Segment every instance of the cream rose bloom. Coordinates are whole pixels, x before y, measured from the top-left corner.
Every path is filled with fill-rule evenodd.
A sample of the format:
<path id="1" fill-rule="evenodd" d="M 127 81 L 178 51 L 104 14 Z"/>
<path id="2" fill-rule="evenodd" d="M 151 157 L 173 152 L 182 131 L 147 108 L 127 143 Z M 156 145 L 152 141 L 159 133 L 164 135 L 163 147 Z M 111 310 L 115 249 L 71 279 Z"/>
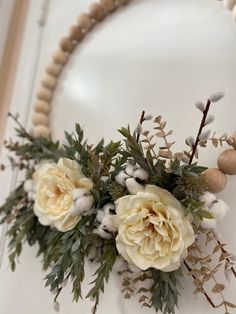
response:
<path id="1" fill-rule="evenodd" d="M 150 268 L 155 268 L 167 272 L 173 271 L 179 268 L 182 260 L 187 254 L 187 249 L 194 241 L 194 232 L 191 224 L 188 218 L 184 216 L 183 210 L 178 200 L 169 192 L 156 186 L 150 185 L 146 185 L 143 191 L 139 191 L 136 195 L 131 195 L 125 196 L 117 200 L 116 206 L 116 215 L 113 221 L 118 228 L 118 234 L 116 240 L 116 245 L 119 253 L 128 263 L 133 264 L 143 270 Z"/>
<path id="2" fill-rule="evenodd" d="M 93 187 L 92 181 L 84 176 L 81 170 L 81 168 L 76 161 L 66 158 L 62 158 L 56 163 L 48 163 L 43 165 L 36 171 L 34 175 L 36 198 L 35 200 L 34 211 L 39 220 L 42 225 L 48 225 L 56 227 L 60 231 L 64 232 L 72 229 L 80 219 L 80 215 L 75 215 L 69 214 L 74 210 L 73 190 L 80 188 L 89 190 Z"/>

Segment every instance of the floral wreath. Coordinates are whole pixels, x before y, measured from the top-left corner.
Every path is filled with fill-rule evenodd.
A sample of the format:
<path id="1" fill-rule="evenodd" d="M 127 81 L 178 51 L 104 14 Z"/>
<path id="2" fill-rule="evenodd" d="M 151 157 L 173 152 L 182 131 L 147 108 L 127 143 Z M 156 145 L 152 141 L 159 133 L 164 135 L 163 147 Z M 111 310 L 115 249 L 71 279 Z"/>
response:
<path id="1" fill-rule="evenodd" d="M 119 6 L 129 1 L 100 0 L 100 3 L 93 3 L 90 7 L 89 14 L 80 14 L 77 26 L 71 27 L 69 36 L 61 41 L 60 48 L 56 53 L 39 90 L 33 119 L 34 129 L 32 135 L 21 125 L 17 116 L 9 114 L 18 125 L 16 132 L 21 141 L 5 141 L 5 145 L 12 154 L 9 158 L 12 167 L 22 171 L 24 178 L 12 192 L 0 209 L 2 218 L 1 223 L 8 223 L 9 251 L 9 260 L 13 272 L 24 242 L 39 246 L 38 255 L 42 255 L 43 269 L 48 271 L 46 284 L 54 294 L 55 309 L 59 310 L 58 296 L 69 279 L 72 283 L 73 300 L 78 301 L 82 296 L 82 283 L 85 276 L 84 264 L 87 258 L 97 266 L 91 289 L 86 297 L 91 298 L 95 303 L 92 312 L 96 313 L 100 296 L 112 270 L 117 269 L 122 281 L 122 291 L 126 300 L 138 294 L 140 304 L 144 307 L 152 308 L 163 313 L 174 313 L 181 290 L 180 282 L 184 267 L 193 279 L 194 293 L 202 293 L 213 308 L 223 307 L 226 314 L 236 306 L 224 298 L 225 285 L 217 280 L 217 272 L 224 271 L 227 279 L 231 275 L 236 278 L 236 272 L 234 264 L 235 257 L 220 240 L 216 230 L 217 223 L 223 218 L 229 209 L 224 201 L 217 199 L 215 194 L 225 188 L 227 181 L 226 175 L 236 175 L 236 132 L 231 136 L 224 134 L 219 137 L 206 127 L 213 122 L 214 116 L 209 113 L 211 106 L 222 99 L 224 93 L 216 93 L 209 97 L 206 104 L 197 101 L 196 106 L 203 116 L 196 137 L 189 136 L 185 141 L 187 148 L 182 152 L 173 152 L 172 130 L 166 130 L 166 123 L 160 115 L 154 119 L 143 111 L 136 129 L 132 131 L 129 126 L 119 130 L 123 137 L 123 141 L 106 143 L 102 140 L 95 146 L 88 144 L 80 125 L 76 123 L 75 132 L 71 134 L 65 132 L 66 142 L 62 143 L 52 140 L 48 125 L 49 104 L 59 75 L 70 54 L 76 45 L 95 24 Z M 200 147 L 206 147 L 210 142 L 216 147 L 226 144 L 231 147 L 222 152 L 218 158 L 218 168 L 207 168 L 194 161 L 198 156 Z M 147 121 L 153 121 L 153 132 L 145 130 L 144 126 Z M 211 294 L 221 296 L 221 302 L 216 305 Z M 233 1 L 225 1 L 227 7 L 233 10 Z M 1 165 L 1 170 L 5 169 L 6 165 Z"/>

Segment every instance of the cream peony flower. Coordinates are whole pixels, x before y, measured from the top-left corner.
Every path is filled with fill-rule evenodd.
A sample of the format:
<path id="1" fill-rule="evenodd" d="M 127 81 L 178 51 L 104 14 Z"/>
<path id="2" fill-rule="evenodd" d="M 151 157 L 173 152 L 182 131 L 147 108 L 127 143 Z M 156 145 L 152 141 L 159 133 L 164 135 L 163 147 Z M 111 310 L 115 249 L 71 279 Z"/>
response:
<path id="1" fill-rule="evenodd" d="M 120 254 L 128 263 L 133 264 L 143 270 L 145 270 L 151 267 L 167 272 L 173 271 L 179 268 L 182 260 L 187 254 L 187 249 L 194 241 L 194 232 L 191 224 L 188 218 L 184 216 L 182 207 L 178 200 L 173 197 L 169 192 L 156 186 L 151 185 L 147 185 L 143 191 L 139 191 L 136 195 L 131 195 L 125 196 L 117 200 L 116 216 L 114 218 L 114 222 L 118 228 L 118 234 L 116 240 L 116 245 Z"/>
<path id="2" fill-rule="evenodd" d="M 42 225 L 48 225 L 56 227 L 60 231 L 64 232 L 72 229 L 80 219 L 81 215 L 74 215 L 74 206 L 73 191 L 78 188 L 82 189 L 91 190 L 93 185 L 91 180 L 85 177 L 82 172 L 80 167 L 76 161 L 66 158 L 61 158 L 57 164 L 53 163 L 45 164 L 36 171 L 34 175 L 36 198 L 34 207 L 34 211 L 39 220 Z"/>

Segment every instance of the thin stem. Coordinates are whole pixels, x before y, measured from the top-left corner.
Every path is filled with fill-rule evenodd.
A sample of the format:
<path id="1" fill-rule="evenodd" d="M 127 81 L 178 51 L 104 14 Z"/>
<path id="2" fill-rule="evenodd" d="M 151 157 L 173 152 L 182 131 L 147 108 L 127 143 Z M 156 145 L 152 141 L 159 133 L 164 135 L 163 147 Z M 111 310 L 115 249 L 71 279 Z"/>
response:
<path id="1" fill-rule="evenodd" d="M 19 121 L 16 115 L 15 117 L 11 112 L 8 112 L 8 116 L 12 118 L 23 132 L 25 136 L 26 137 L 30 140 L 34 139 L 33 138 L 27 131 Z"/>
<path id="2" fill-rule="evenodd" d="M 202 291 L 202 292 L 207 300 L 211 305 L 214 309 L 216 306 L 213 302 L 212 300 L 203 287 L 201 287 Z M 188 271 L 191 272 L 192 270 L 191 268 L 185 260 L 184 263 L 184 264 Z M 191 275 L 194 280 L 196 280 L 197 279 L 195 275 L 191 274 L 193 275 Z"/>
<path id="3" fill-rule="evenodd" d="M 145 111 L 142 111 L 141 118 L 140 116 L 139 124 L 142 125 L 145 120 Z M 140 134 L 141 133 L 137 134 L 137 137 L 136 140 L 138 144 L 140 138 Z"/>
<path id="4" fill-rule="evenodd" d="M 194 145 L 192 149 L 192 151 L 189 162 L 189 164 L 190 166 L 192 162 L 196 152 L 198 145 L 200 141 L 200 139 L 199 138 L 205 125 L 206 119 L 210 108 L 211 102 L 208 98 L 207 103 L 205 109 L 203 112 L 203 115 L 201 123 L 199 129 Z"/>
<path id="5" fill-rule="evenodd" d="M 215 233 L 212 231 L 212 234 L 217 244 L 219 245 L 222 252 L 222 253 L 227 254 L 229 254 L 227 250 L 224 249 L 223 245 L 217 237 Z M 230 269 L 232 272 L 235 278 L 236 278 L 236 271 L 234 267 L 232 266 Z M 225 259 L 229 262 L 230 262 L 230 259 L 228 258 Z"/>

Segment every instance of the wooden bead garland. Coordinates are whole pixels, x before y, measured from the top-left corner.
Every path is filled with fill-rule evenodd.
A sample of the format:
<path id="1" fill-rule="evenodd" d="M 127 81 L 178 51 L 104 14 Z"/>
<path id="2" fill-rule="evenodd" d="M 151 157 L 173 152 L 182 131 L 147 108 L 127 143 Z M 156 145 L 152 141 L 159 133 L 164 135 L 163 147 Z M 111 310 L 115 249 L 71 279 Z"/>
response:
<path id="1" fill-rule="evenodd" d="M 86 33 L 93 28 L 94 24 L 100 21 L 108 14 L 120 6 L 125 5 L 132 0 L 100 0 L 100 2 L 92 3 L 89 8 L 89 13 L 83 13 L 78 16 L 78 25 L 72 25 L 69 31 L 68 37 L 62 38 L 59 44 L 60 49 L 56 51 L 53 56 L 53 60 L 46 68 L 46 74 L 42 81 L 42 85 L 37 94 L 38 101 L 36 103 L 34 107 L 36 113 L 33 117 L 33 123 L 35 126 L 33 130 L 33 134 L 36 138 L 41 137 L 48 138 L 50 134 L 49 127 L 48 128 L 49 120 L 48 115 L 50 111 L 50 101 L 52 97 L 52 93 L 56 85 L 57 81 L 63 67 L 76 46 L 83 38 Z M 209 190 L 214 193 L 219 192 L 225 188 L 227 180 L 226 174 L 236 174 L 236 151 L 231 149 L 223 152 L 218 159 L 218 165 L 220 169 L 212 168 L 207 169 L 203 174 L 208 186 Z M 236 0 L 224 0 L 223 3 L 226 8 L 233 11 L 233 17 L 236 22 Z M 236 150 L 236 131 L 231 138 L 234 140 L 233 146 Z"/>
<path id="2" fill-rule="evenodd" d="M 102 20 L 106 15 L 114 10 L 118 7 L 127 4 L 131 0 L 100 0 L 99 2 L 91 4 L 89 8 L 89 13 L 82 13 L 78 18 L 78 25 L 72 25 L 69 31 L 68 37 L 63 37 L 59 44 L 59 50 L 56 51 L 53 56 L 53 60 L 46 68 L 46 73 L 41 83 L 41 86 L 36 95 L 37 99 L 34 107 L 35 113 L 32 120 L 34 126 L 33 133 L 34 137 L 43 137 L 48 138 L 50 133 L 48 125 L 49 125 L 49 120 L 48 115 L 50 111 L 50 102 L 52 98 L 52 95 L 57 83 L 57 79 L 61 72 L 63 67 L 66 63 L 77 44 L 81 41 L 86 33 L 93 28 L 94 24 Z"/>

